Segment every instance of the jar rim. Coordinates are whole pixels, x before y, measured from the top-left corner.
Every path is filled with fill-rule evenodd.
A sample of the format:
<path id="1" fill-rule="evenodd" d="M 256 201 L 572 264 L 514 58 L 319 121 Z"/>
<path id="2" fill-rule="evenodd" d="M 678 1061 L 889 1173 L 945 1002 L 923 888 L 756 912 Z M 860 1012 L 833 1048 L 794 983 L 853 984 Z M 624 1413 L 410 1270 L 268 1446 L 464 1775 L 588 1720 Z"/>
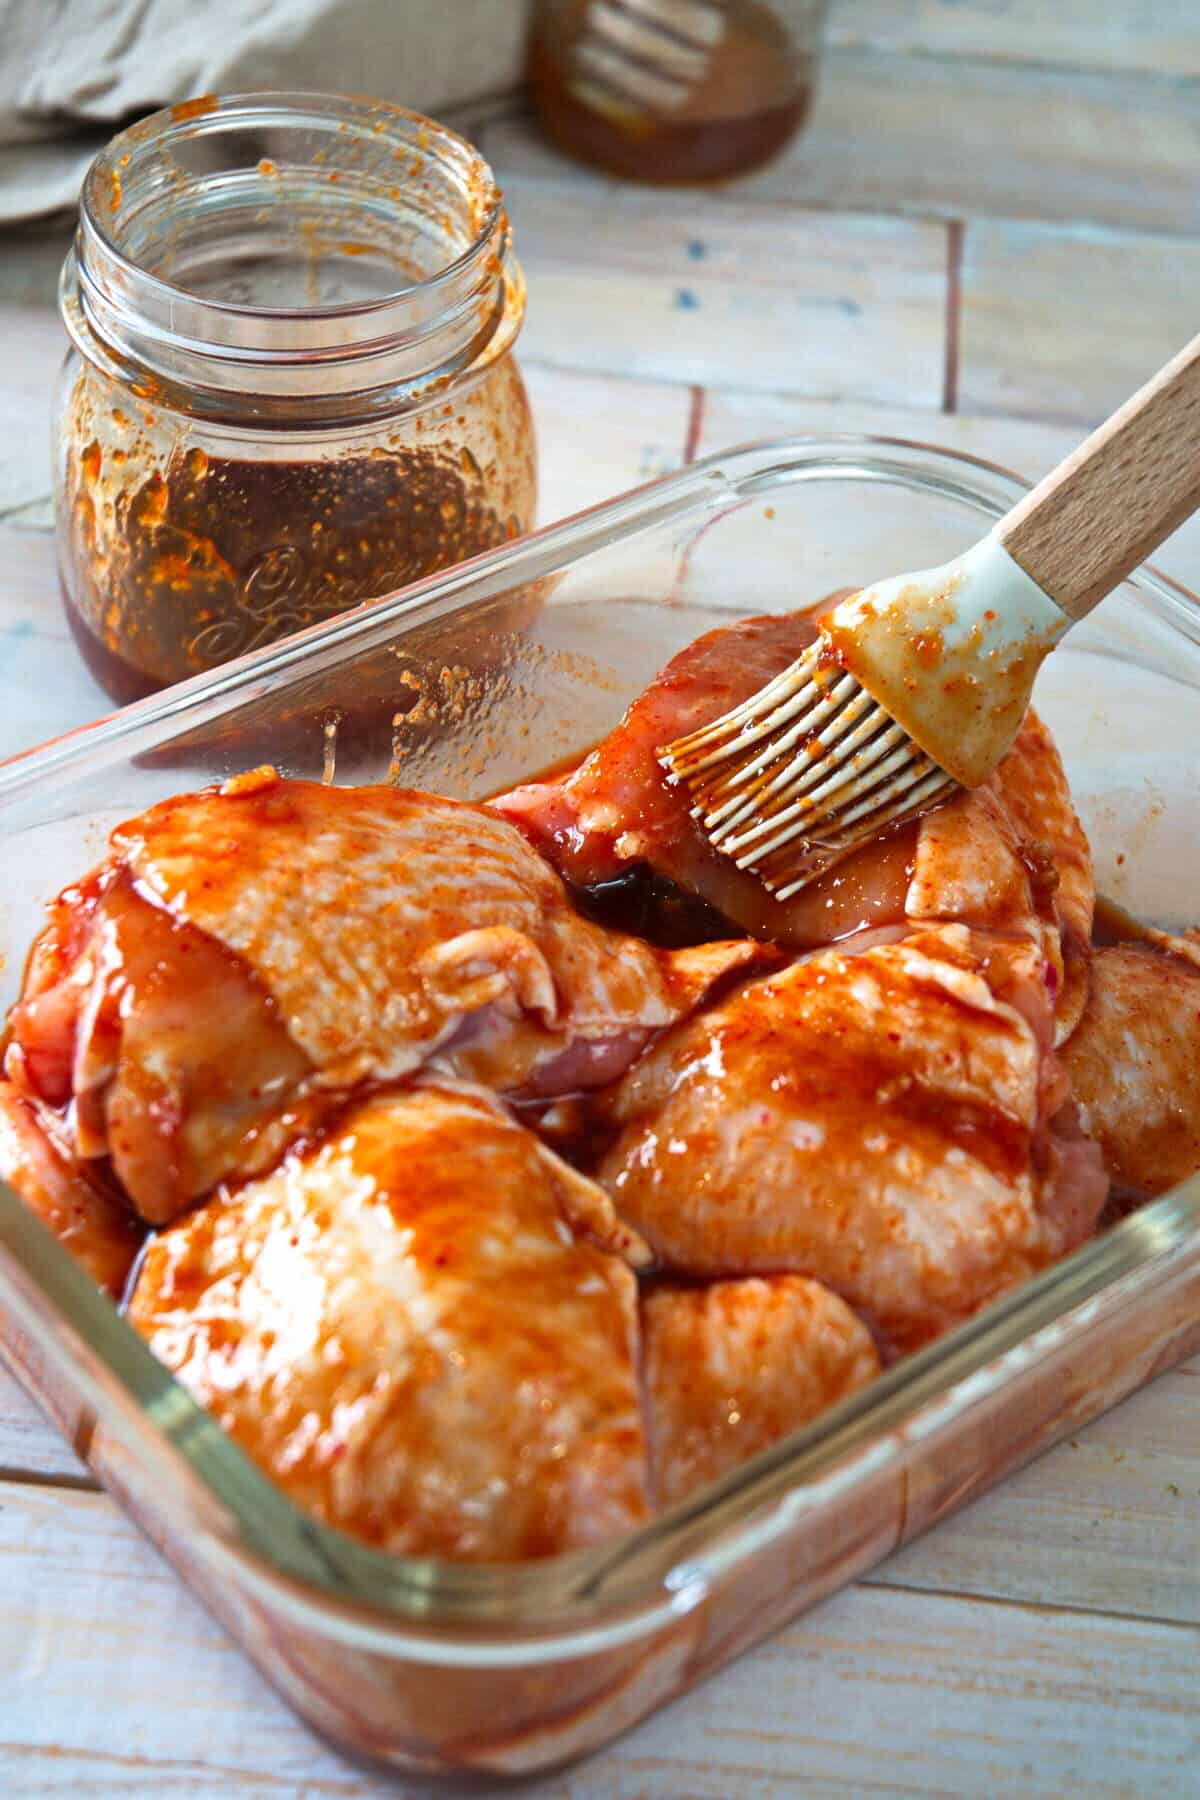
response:
<path id="1" fill-rule="evenodd" d="M 152 112 L 115 135 L 90 163 L 81 187 L 80 222 L 92 240 L 131 277 L 184 300 L 196 300 L 194 291 L 140 266 L 105 225 L 103 195 L 108 194 L 110 217 L 121 209 L 111 203 L 135 154 L 151 144 L 166 148 L 182 137 L 200 137 L 231 122 L 250 126 L 266 123 L 284 113 L 294 118 L 342 115 L 340 123 L 381 121 L 415 130 L 423 153 L 433 146 L 453 152 L 461 161 L 465 179 L 476 178 L 484 191 L 475 235 L 459 255 L 434 274 L 400 286 L 372 300 L 339 302 L 303 307 L 268 307 L 204 296 L 204 304 L 214 311 L 276 319 L 297 315 L 333 319 L 386 308 L 392 301 L 445 284 L 486 247 L 505 219 L 503 195 L 485 158 L 464 136 L 445 124 L 395 103 L 313 90 L 265 90 L 251 93 L 201 96 Z"/>
<path id="2" fill-rule="evenodd" d="M 322 93 L 265 92 L 190 100 L 152 114 L 119 133 L 92 162 L 84 181 L 78 229 L 59 290 L 64 321 L 80 352 L 111 372 L 149 382 L 167 398 L 211 417 L 277 416 L 289 424 L 411 407 L 463 374 L 487 367 L 512 344 L 524 316 L 524 289 L 501 192 L 483 155 L 453 129 L 394 103 Z M 311 287 L 315 298 L 294 304 L 296 287 Z"/>

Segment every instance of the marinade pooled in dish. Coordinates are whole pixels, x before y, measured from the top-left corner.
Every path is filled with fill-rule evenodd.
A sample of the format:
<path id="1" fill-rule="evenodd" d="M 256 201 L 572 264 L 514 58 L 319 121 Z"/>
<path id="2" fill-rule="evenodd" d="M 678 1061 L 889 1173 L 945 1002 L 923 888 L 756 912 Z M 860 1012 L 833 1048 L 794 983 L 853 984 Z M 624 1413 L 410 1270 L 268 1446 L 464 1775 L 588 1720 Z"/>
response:
<path id="1" fill-rule="evenodd" d="M 297 1504 L 378 1548 L 480 1561 L 518 1561 L 614 1539 L 795 1429 L 1092 1235 L 1114 1190 L 1128 1206 L 1200 1168 L 1200 951 L 1149 929 L 1094 945 L 1091 858 L 1050 733 L 1032 713 L 992 779 L 856 854 L 784 906 L 712 852 L 654 762 L 655 746 L 718 715 L 794 658 L 812 635 L 810 614 L 735 623 L 683 650 L 580 766 L 478 806 L 412 790 L 290 782 L 268 768 L 164 802 L 114 831 L 107 860 L 53 901 L 7 1026 L 0 1083 L 0 1171 L 144 1333 L 154 1351 Z"/>

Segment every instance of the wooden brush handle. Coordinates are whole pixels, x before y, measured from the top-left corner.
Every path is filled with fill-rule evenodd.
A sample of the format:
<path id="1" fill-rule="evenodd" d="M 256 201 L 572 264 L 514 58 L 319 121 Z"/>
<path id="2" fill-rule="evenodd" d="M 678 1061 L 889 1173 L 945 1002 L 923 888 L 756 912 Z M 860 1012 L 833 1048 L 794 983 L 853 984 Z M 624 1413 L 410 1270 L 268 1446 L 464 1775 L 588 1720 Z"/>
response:
<path id="1" fill-rule="evenodd" d="M 1083 617 L 1200 505 L 1200 339 L 1199 335 L 1102 425 L 1003 519 L 995 532 L 1011 556 L 1074 621 Z"/>

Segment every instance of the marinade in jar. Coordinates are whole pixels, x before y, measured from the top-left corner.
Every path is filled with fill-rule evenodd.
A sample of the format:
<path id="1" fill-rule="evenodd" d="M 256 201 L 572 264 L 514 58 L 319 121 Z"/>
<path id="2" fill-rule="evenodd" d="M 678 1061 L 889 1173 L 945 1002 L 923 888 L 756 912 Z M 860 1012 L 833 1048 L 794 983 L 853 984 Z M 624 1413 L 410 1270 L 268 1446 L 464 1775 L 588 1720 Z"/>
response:
<path id="1" fill-rule="evenodd" d="M 520 535 L 531 524 L 536 486 L 531 419 L 521 378 L 510 360 L 460 401 L 437 408 L 425 427 L 391 435 L 375 432 L 371 443 L 305 459 L 202 448 L 194 433 L 179 436 L 163 453 L 161 425 L 154 408 L 115 404 L 104 377 L 81 370 L 67 408 L 64 480 L 63 577 L 68 619 L 84 658 L 101 683 L 121 704 L 324 620 Z"/>

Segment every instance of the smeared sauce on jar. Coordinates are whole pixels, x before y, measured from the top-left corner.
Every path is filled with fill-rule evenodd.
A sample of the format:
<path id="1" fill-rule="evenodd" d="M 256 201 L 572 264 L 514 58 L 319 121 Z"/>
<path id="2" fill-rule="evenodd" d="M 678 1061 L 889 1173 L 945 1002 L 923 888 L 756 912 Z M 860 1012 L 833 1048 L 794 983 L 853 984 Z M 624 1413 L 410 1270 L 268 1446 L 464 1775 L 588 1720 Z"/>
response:
<path id="1" fill-rule="evenodd" d="M 529 522 L 534 471 L 516 456 L 507 472 L 486 474 L 466 444 L 404 444 L 306 461 L 232 457 L 180 446 L 161 468 L 134 427 L 130 445 L 111 440 L 104 451 L 96 437 L 68 444 L 66 482 L 68 521 L 64 589 L 69 623 L 85 660 L 100 683 L 122 704 L 395 590 L 518 536 Z M 81 395 L 75 418 L 82 425 L 90 409 Z"/>

